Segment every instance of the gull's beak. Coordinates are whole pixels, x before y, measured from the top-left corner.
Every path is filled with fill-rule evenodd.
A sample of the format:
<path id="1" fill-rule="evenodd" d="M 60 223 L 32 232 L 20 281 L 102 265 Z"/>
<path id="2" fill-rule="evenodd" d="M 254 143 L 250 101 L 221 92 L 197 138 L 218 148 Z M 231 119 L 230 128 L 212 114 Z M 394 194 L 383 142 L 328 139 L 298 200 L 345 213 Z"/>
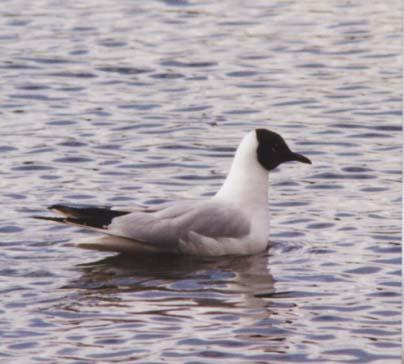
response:
<path id="1" fill-rule="evenodd" d="M 290 158 L 291 161 L 297 161 L 308 164 L 312 164 L 311 160 L 301 154 L 296 153 L 292 152 Z"/>

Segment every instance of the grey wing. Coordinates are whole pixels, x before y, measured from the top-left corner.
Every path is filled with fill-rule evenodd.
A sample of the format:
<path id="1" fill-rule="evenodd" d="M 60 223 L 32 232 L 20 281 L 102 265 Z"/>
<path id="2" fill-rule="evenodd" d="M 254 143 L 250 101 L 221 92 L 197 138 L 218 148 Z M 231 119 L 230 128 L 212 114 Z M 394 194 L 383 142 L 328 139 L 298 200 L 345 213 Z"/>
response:
<path id="1" fill-rule="evenodd" d="M 161 247 L 162 250 L 171 251 L 176 251 L 180 240 L 188 240 L 190 233 L 196 233 L 199 235 L 214 238 L 224 237 L 235 238 L 243 237 L 249 233 L 250 229 L 250 224 L 248 219 L 243 215 L 241 211 L 233 207 L 214 202 L 188 202 L 175 205 L 154 213 L 147 213 L 135 212 L 115 219 L 108 229 L 112 234 L 146 242 Z"/>
<path id="2" fill-rule="evenodd" d="M 214 238 L 220 238 L 224 237 L 233 238 L 239 238 L 247 235 L 250 231 L 250 225 L 249 221 L 240 210 L 230 206 L 211 202 L 202 205 L 186 214 L 183 218 L 182 228 L 184 233 L 191 231 L 203 236 Z"/>

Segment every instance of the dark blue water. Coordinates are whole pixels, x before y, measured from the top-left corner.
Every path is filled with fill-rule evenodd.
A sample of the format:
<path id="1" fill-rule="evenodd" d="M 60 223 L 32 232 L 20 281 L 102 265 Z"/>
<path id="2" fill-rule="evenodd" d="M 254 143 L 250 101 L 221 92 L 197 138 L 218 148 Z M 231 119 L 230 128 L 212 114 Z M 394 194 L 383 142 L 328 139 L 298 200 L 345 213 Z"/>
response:
<path id="1" fill-rule="evenodd" d="M 3 2 L 0 11 L 0 134 L 2 213 L 0 219 L 0 363 L 399 363 L 401 343 L 401 124 L 402 36 L 401 1 L 325 1 L 217 2 L 171 1 L 95 1 L 87 3 L 19 0 Z M 140 205 L 151 206 L 178 199 L 207 197 L 217 190 L 226 174 L 234 151 L 244 132 L 260 126 L 280 132 L 293 148 L 311 158 L 314 165 L 286 164 L 270 175 L 271 249 L 262 256 L 201 261 L 188 258 L 140 257 L 124 258 L 74 247 L 74 243 L 89 234 L 77 229 L 34 220 L 30 216 L 46 213 L 46 206 L 59 202 L 126 206 Z"/>

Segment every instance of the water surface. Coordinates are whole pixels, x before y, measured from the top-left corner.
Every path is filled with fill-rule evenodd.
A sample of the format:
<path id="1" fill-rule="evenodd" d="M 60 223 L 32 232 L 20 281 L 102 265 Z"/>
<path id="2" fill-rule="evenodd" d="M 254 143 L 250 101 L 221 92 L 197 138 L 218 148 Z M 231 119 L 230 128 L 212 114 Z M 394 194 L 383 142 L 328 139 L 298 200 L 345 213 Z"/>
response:
<path id="1" fill-rule="evenodd" d="M 1 199 L 3 210 L 0 220 L 0 363 L 396 363 L 400 362 L 401 274 L 401 1 L 273 1 L 269 2 L 209 1 L 94 1 L 90 3 L 16 0 L 3 2 L 0 20 L 0 67 Z M 76 249 L 72 244 L 89 234 L 74 228 L 33 220 L 30 216 L 46 213 L 46 206 L 58 202 L 127 206 L 151 206 L 182 198 L 202 198 L 212 195 L 223 181 L 236 146 L 245 132 L 259 126 L 280 132 L 294 149 L 312 158 L 313 165 L 286 164 L 270 175 L 271 250 L 259 256 L 207 260 L 167 257 L 116 257 L 112 254 Z"/>

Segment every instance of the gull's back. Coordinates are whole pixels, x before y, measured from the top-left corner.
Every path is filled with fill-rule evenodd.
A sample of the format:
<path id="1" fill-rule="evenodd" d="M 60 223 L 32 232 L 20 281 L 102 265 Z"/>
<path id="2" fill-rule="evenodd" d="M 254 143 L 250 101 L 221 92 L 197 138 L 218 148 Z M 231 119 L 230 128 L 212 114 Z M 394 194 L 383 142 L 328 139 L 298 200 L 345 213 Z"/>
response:
<path id="1" fill-rule="evenodd" d="M 202 244 L 212 244 L 214 239 L 215 244 L 225 244 L 230 239 L 240 239 L 248 235 L 250 231 L 250 224 L 248 219 L 237 207 L 212 200 L 206 201 L 189 201 L 176 203 L 169 207 L 153 212 L 135 212 L 115 218 L 108 228 L 108 233 L 142 242 L 152 245 L 163 252 L 174 252 L 179 253 L 190 250 L 201 250 L 201 254 L 209 249 Z M 200 247 L 191 247 L 195 243 Z M 224 245 L 222 250 L 227 250 Z"/>

